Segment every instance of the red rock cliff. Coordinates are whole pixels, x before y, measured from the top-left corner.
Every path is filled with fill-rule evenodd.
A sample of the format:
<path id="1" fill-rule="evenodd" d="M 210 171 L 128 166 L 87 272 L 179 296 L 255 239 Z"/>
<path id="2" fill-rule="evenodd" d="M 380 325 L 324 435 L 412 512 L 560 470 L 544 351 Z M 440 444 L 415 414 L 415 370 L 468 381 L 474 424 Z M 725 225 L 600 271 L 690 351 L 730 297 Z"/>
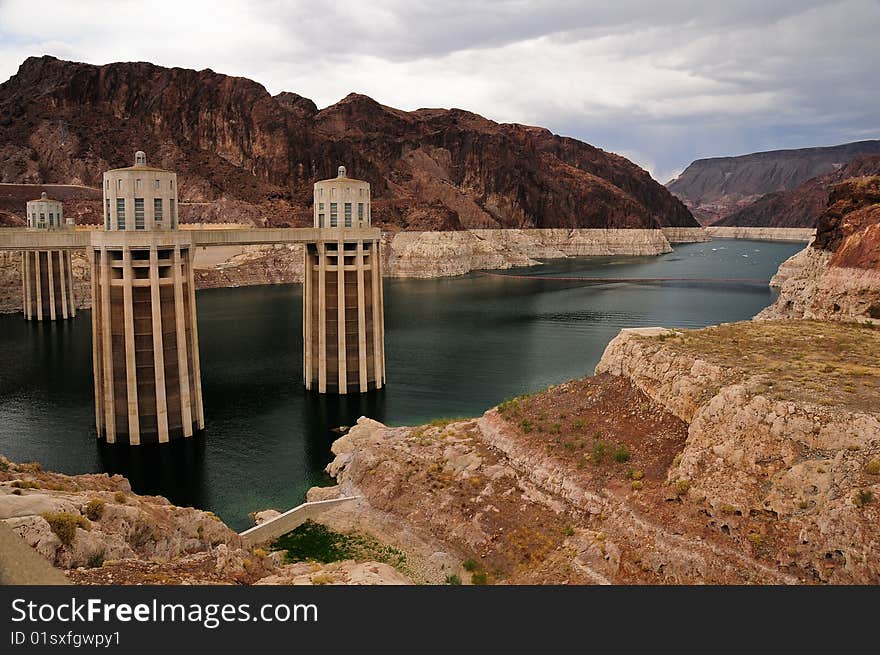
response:
<path id="1" fill-rule="evenodd" d="M 63 183 L 96 186 L 104 169 L 128 164 L 135 149 L 146 150 L 153 163 L 177 170 L 181 178 L 182 219 L 300 225 L 309 222 L 312 182 L 333 175 L 338 164 L 345 163 L 353 174 L 373 184 L 375 223 L 387 229 L 459 229 L 475 227 L 645 227 L 697 225 L 687 209 L 643 170 L 624 158 L 570 138 L 559 137 L 542 128 L 497 123 L 461 110 L 427 109 L 404 113 L 354 93 L 320 112 L 312 101 L 293 93 L 269 94 L 259 83 L 206 70 L 167 69 L 147 63 L 122 63 L 99 66 L 63 61 L 47 56 L 27 59 L 13 77 L 0 86 L 0 170 L 4 183 Z"/>

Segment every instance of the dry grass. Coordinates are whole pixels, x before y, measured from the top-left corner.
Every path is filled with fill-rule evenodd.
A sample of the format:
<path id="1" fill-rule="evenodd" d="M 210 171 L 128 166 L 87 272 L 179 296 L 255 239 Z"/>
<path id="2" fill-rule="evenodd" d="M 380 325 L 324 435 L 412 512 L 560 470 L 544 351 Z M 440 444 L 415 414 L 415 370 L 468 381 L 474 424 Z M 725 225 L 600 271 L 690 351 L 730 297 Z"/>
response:
<path id="1" fill-rule="evenodd" d="M 664 339 L 663 345 L 683 354 L 690 355 L 721 366 L 741 371 L 748 377 L 758 375 L 766 378 L 760 393 L 779 400 L 787 399 L 831 406 L 840 406 L 857 411 L 877 411 L 880 398 L 880 328 L 852 323 L 795 320 L 779 321 L 749 321 L 694 330 L 681 330 L 677 336 Z"/>

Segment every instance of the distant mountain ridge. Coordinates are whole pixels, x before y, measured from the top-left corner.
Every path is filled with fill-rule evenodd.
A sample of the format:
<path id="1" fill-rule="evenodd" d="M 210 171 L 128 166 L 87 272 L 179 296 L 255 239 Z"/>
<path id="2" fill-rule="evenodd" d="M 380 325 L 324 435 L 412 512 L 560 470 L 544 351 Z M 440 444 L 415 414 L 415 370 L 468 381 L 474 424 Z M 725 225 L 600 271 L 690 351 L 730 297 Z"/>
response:
<path id="1" fill-rule="evenodd" d="M 851 178 L 860 178 L 880 175 L 880 155 L 863 155 L 856 158 L 844 166 L 830 173 L 812 178 L 794 189 L 767 194 L 740 210 L 729 215 L 714 223 L 717 226 L 762 227 L 814 227 L 825 210 L 830 191 L 835 184 Z"/>
<path id="2" fill-rule="evenodd" d="M 152 163 L 179 172 L 182 221 L 241 222 L 263 225 L 305 225 L 310 223 L 313 181 L 335 175 L 338 164 L 348 165 L 349 174 L 372 183 L 374 223 L 387 230 L 448 230 L 507 227 L 572 228 L 647 228 L 697 225 L 687 208 L 648 173 L 625 158 L 539 127 L 498 123 L 459 109 L 421 109 L 409 112 L 385 106 L 355 93 L 320 111 L 312 101 L 289 91 L 272 96 L 260 84 L 241 77 L 140 63 L 118 63 L 101 66 L 63 61 L 48 56 L 27 58 L 14 76 L 0 86 L 0 181 L 16 183 L 63 183 L 99 187 L 102 170 L 130 164 L 135 150 L 144 149 Z M 84 221 L 99 220 L 99 206 L 77 216 Z"/>
<path id="3" fill-rule="evenodd" d="M 759 152 L 735 157 L 721 157 L 696 160 L 677 178 L 667 184 L 667 188 L 684 202 L 702 224 L 711 224 L 743 208 L 766 194 L 793 189 L 811 178 L 830 173 L 844 166 L 860 155 L 880 155 L 880 140 L 868 140 L 832 146 Z"/>

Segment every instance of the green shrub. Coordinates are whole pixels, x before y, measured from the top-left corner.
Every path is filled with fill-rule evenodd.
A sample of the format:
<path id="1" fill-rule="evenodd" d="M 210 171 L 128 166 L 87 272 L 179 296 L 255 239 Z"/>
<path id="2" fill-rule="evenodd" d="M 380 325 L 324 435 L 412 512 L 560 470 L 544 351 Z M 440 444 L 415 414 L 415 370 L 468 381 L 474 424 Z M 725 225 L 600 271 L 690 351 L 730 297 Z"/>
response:
<path id="1" fill-rule="evenodd" d="M 574 536 L 575 532 L 574 528 L 573 527 L 569 525 L 564 528 L 564 532 L 565 536 Z"/>
<path id="2" fill-rule="evenodd" d="M 874 498 L 873 492 L 868 489 L 861 489 L 857 492 L 853 502 L 858 507 L 862 507 L 873 502 Z"/>
<path id="3" fill-rule="evenodd" d="M 639 490 L 643 488 L 643 482 L 640 480 L 632 480 L 631 483 L 631 488 L 634 490 Z"/>
<path id="4" fill-rule="evenodd" d="M 64 545 L 69 545 L 74 542 L 76 535 L 76 528 L 80 527 L 86 530 L 91 528 L 89 521 L 84 517 L 78 514 L 74 514 L 67 512 L 62 512 L 52 513 L 48 512 L 41 515 L 49 524 L 52 531 Z"/>
<path id="5" fill-rule="evenodd" d="M 465 570 L 469 572 L 475 572 L 480 568 L 478 563 L 474 558 L 469 558 L 463 562 L 462 565 Z"/>
<path id="6" fill-rule="evenodd" d="M 471 576 L 471 581 L 473 585 L 484 585 L 488 584 L 488 574 L 483 571 L 474 571 Z"/>
<path id="7" fill-rule="evenodd" d="M 447 585 L 451 585 L 456 586 L 462 584 L 461 577 L 456 574 L 452 574 L 447 576 L 445 581 Z"/>
<path id="8" fill-rule="evenodd" d="M 97 521 L 102 518 L 105 507 L 105 502 L 100 499 L 92 499 L 87 504 L 85 510 L 85 516 L 92 521 Z"/>
<path id="9" fill-rule="evenodd" d="M 873 459 L 865 465 L 864 472 L 871 475 L 880 475 L 880 459 Z"/>
<path id="10" fill-rule="evenodd" d="M 682 479 L 675 482 L 675 490 L 677 495 L 681 496 L 687 494 L 690 488 L 691 482 L 686 479 Z"/>
<path id="11" fill-rule="evenodd" d="M 117 491 L 114 495 L 114 501 L 119 504 L 126 504 L 127 500 L 127 495 L 121 491 Z"/>
<path id="12" fill-rule="evenodd" d="M 614 460 L 619 463 L 624 463 L 630 460 L 630 453 L 627 446 L 625 444 L 621 444 L 615 450 L 612 455 Z"/>
<path id="13" fill-rule="evenodd" d="M 533 426 L 531 422 L 527 419 L 523 419 L 520 423 L 521 430 L 525 433 L 529 433 L 533 430 Z"/>
<path id="14" fill-rule="evenodd" d="M 607 451 L 607 445 L 603 442 L 599 441 L 594 444 L 591 453 L 591 459 L 593 463 L 597 465 L 601 463 Z"/>
<path id="15" fill-rule="evenodd" d="M 561 423 L 557 422 L 552 424 L 551 428 L 551 432 L 558 434 L 561 432 Z"/>
<path id="16" fill-rule="evenodd" d="M 630 478 L 635 481 L 642 480 L 644 476 L 644 472 L 641 470 L 631 470 L 629 474 Z"/>
<path id="17" fill-rule="evenodd" d="M 105 559 L 105 554 L 103 550 L 101 552 L 93 554 L 89 559 L 87 565 L 88 568 L 98 568 L 102 567 Z"/>

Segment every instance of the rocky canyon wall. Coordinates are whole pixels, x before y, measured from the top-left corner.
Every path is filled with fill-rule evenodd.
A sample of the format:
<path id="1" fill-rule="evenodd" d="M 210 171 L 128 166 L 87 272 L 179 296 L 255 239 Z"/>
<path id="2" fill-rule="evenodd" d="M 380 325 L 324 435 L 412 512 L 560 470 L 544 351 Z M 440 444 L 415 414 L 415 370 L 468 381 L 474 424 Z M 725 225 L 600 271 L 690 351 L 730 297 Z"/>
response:
<path id="1" fill-rule="evenodd" d="M 782 264 L 770 284 L 780 290 L 777 301 L 757 315 L 756 319 L 797 318 L 813 318 L 880 323 L 880 176 L 851 179 L 832 188 L 827 208 L 818 220 L 815 238 L 804 251 L 798 253 Z"/>

